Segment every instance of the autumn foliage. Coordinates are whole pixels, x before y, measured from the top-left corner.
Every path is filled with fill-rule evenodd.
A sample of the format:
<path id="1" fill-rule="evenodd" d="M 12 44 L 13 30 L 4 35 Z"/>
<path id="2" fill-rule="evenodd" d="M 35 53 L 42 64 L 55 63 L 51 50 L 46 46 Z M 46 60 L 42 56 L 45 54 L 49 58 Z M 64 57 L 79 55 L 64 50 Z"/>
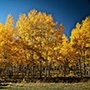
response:
<path id="1" fill-rule="evenodd" d="M 16 23 L 14 20 L 12 15 L 8 15 L 5 24 L 0 23 L 0 78 L 4 79 L 4 80 L 12 78 L 17 79 L 18 77 L 24 79 L 22 78 L 33 80 L 37 78 L 58 77 L 74 77 L 72 76 L 79 77 L 90 77 L 90 30 L 90 17 L 85 17 L 87 18 L 81 22 L 83 23 L 77 23 L 75 28 L 72 30 L 70 39 L 68 39 L 66 35 L 63 33 L 64 27 L 62 24 L 58 25 L 58 23 L 54 21 L 52 16 L 48 14 L 42 12 L 38 12 L 35 10 L 31 10 L 27 15 L 22 13 Z"/>

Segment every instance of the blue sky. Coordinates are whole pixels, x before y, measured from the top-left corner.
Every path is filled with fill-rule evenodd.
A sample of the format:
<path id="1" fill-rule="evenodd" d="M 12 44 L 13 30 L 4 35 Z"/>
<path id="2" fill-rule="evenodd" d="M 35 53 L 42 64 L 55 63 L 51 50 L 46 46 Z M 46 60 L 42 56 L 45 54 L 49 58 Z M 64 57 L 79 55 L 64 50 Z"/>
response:
<path id="1" fill-rule="evenodd" d="M 39 11 L 46 12 L 48 14 L 52 14 L 53 17 L 55 22 L 62 23 L 64 25 L 65 29 L 64 33 L 68 36 L 70 35 L 70 31 L 71 31 L 73 27 L 75 27 L 76 22 L 81 22 L 83 18 L 84 20 L 85 18 L 85 17 L 90 15 L 90 0 L 0 0 L 0 22 L 3 23 L 4 23 L 6 18 L 8 14 L 12 14 L 15 20 L 17 20 L 20 14 L 25 13 L 27 14 L 30 10 L 35 9 Z"/>

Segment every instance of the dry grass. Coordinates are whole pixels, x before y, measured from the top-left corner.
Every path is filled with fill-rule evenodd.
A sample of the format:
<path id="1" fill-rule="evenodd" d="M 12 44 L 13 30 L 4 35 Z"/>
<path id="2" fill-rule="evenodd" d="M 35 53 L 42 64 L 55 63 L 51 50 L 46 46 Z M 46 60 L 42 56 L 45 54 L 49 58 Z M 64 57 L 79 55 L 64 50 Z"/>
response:
<path id="1" fill-rule="evenodd" d="M 84 83 L 22 83 L 10 84 L 6 87 L 4 87 L 1 89 L 0 90 L 90 90 L 90 82 L 86 82 Z"/>

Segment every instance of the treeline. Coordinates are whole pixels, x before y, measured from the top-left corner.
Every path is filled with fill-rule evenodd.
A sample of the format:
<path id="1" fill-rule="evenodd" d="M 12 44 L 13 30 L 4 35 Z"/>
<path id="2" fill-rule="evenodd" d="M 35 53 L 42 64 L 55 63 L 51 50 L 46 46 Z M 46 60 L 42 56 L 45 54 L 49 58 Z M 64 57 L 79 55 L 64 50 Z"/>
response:
<path id="1" fill-rule="evenodd" d="M 55 77 L 90 77 L 90 17 L 85 17 L 87 18 L 81 22 L 83 23 L 77 23 L 75 28 L 71 31 L 71 35 L 69 40 L 63 32 L 64 31 L 64 27 L 61 23 L 60 25 L 56 22 L 54 22 L 53 17 L 50 15 L 42 12 L 38 12 L 35 10 L 31 10 L 27 15 L 25 14 L 21 14 L 18 19 L 16 23 L 11 15 L 8 15 L 5 24 L 0 23 L 0 77 L 1 81 L 3 79 L 5 80 L 11 78 L 15 79 L 22 78 L 29 79 L 33 80 L 37 78 L 42 79 L 40 78 Z"/>

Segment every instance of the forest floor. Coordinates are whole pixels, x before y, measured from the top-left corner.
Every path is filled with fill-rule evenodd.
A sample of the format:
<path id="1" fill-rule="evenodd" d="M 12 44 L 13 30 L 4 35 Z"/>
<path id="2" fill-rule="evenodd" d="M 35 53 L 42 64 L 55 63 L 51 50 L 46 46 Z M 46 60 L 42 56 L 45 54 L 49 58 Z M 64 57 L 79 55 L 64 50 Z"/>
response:
<path id="1" fill-rule="evenodd" d="M 10 83 L 6 86 L 0 86 L 0 90 L 90 90 L 90 81 L 86 82 L 74 83 L 39 83 L 41 82 L 33 83 Z"/>

